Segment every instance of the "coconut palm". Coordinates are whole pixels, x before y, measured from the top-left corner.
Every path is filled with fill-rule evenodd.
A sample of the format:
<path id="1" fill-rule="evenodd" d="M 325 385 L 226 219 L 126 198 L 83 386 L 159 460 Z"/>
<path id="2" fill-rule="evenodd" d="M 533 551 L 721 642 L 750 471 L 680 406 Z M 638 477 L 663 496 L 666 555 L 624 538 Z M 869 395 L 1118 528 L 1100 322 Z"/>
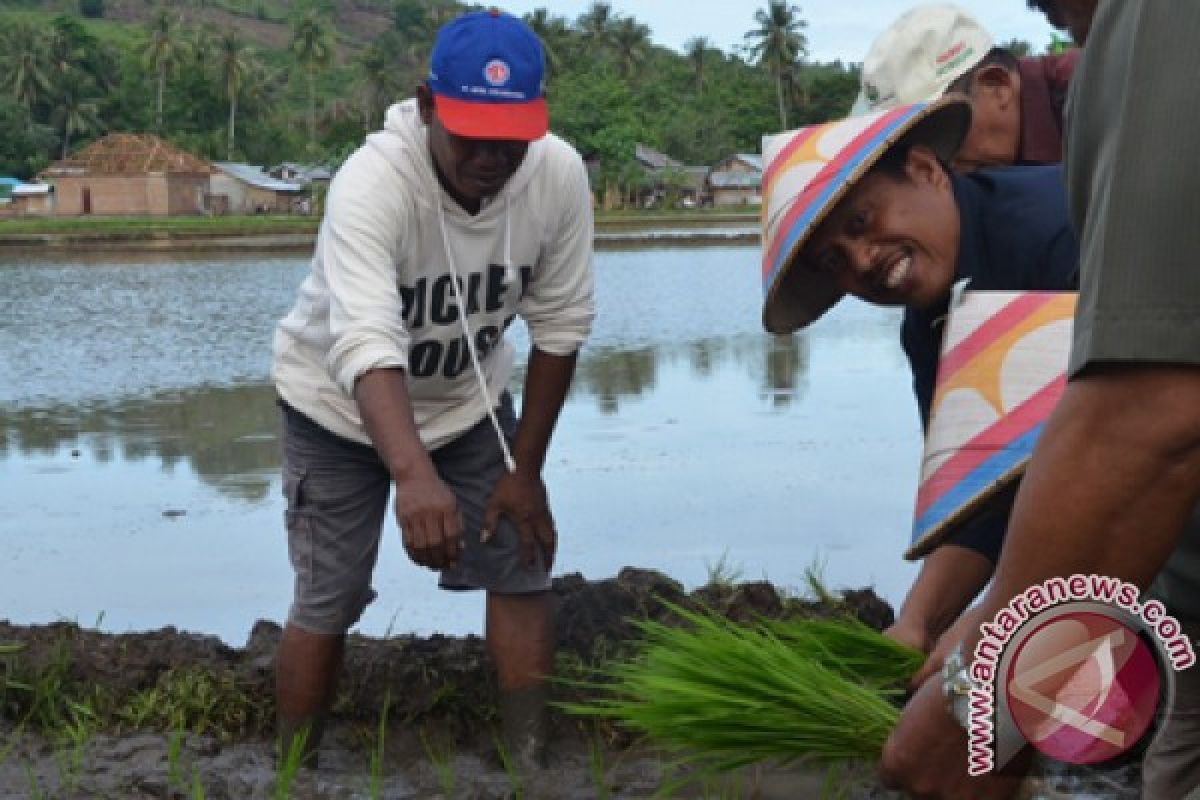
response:
<path id="1" fill-rule="evenodd" d="M 796 65 L 807 53 L 807 40 L 802 30 L 808 25 L 800 16 L 799 6 L 788 5 L 786 0 L 768 0 L 768 8 L 757 10 L 754 17 L 758 27 L 746 33 L 745 38 L 750 44 L 747 49 L 751 60 L 764 65 L 775 81 L 781 128 L 787 129 L 787 121 L 784 94 L 785 77 L 793 71 Z"/>
<path id="2" fill-rule="evenodd" d="M 160 8 L 148 25 L 150 37 L 143 51 L 144 58 L 154 68 L 156 77 L 156 130 L 162 131 L 163 121 L 164 92 L 167 76 L 178 62 L 182 54 L 182 42 L 179 30 L 180 19 L 165 8 Z"/>
<path id="3" fill-rule="evenodd" d="M 633 17 L 618 17 L 612 28 L 611 41 L 620 74 L 628 80 L 645 58 L 650 46 L 649 38 L 651 30 L 645 25 L 638 22 Z"/>
<path id="4" fill-rule="evenodd" d="M 60 130 L 62 144 L 61 157 L 66 158 L 69 152 L 72 138 L 77 135 L 84 135 L 102 130 L 104 126 L 100 118 L 96 98 L 90 96 L 90 90 L 94 88 L 88 76 L 71 69 L 66 76 L 62 85 L 58 87 L 58 94 L 54 101 L 52 116 Z"/>
<path id="5" fill-rule="evenodd" d="M 44 38 L 39 32 L 24 23 L 13 27 L 2 42 L 4 54 L 2 58 L 3 71 L 6 76 L 2 87 L 11 94 L 15 101 L 30 110 L 49 99 L 52 86 L 45 67 L 43 55 L 46 49 Z"/>
<path id="6" fill-rule="evenodd" d="M 684 45 L 685 55 L 692 66 L 698 92 L 703 89 L 704 73 L 708 51 L 713 47 L 708 37 L 698 36 L 690 39 Z"/>
<path id="7" fill-rule="evenodd" d="M 368 130 L 375 124 L 390 98 L 396 92 L 395 77 L 395 66 L 379 40 L 360 51 L 355 63 L 360 82 L 360 91 L 362 99 L 363 127 Z"/>
<path id="8" fill-rule="evenodd" d="M 237 106 L 239 94 L 254 68 L 254 57 L 252 51 L 246 46 L 237 32 L 232 29 L 227 29 L 219 41 L 217 66 L 223 89 L 229 102 L 229 108 L 227 142 L 227 160 L 232 160 L 234 152 Z"/>
<path id="9" fill-rule="evenodd" d="M 552 73 L 561 68 L 563 61 L 562 53 L 567 46 L 566 41 L 570 34 L 567 22 L 563 17 L 552 15 L 544 8 L 538 8 L 533 11 L 524 15 L 523 19 L 528 26 L 538 37 L 542 43 L 546 61 L 547 70 Z"/>
<path id="10" fill-rule="evenodd" d="M 315 146 L 316 123 L 315 94 L 315 82 L 318 69 L 326 67 L 332 62 L 334 53 L 333 41 L 328 23 L 317 10 L 312 9 L 294 21 L 290 49 L 306 72 L 308 81 L 308 135 L 310 148 Z"/>
<path id="11" fill-rule="evenodd" d="M 606 51 L 610 43 L 614 18 L 610 4 L 597 0 L 588 10 L 578 18 L 576 25 L 585 42 L 596 56 Z"/>

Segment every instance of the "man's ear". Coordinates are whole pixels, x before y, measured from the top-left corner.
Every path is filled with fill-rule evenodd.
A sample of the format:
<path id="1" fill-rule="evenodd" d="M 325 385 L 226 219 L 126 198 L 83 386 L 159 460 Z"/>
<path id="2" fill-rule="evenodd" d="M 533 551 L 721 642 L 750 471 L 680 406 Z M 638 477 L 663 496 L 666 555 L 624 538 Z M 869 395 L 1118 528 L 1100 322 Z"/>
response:
<path id="1" fill-rule="evenodd" d="M 423 123 L 429 125 L 433 121 L 434 107 L 434 98 L 432 92 L 426 84 L 417 84 L 415 91 L 420 116 Z"/>
<path id="2" fill-rule="evenodd" d="M 942 165 L 934 151 L 925 145 L 915 144 L 909 148 L 905 164 L 905 173 L 908 180 L 913 183 L 941 188 L 949 185 L 949 175 L 946 168 Z"/>
<path id="3" fill-rule="evenodd" d="M 990 64 L 977 71 L 973 77 L 972 88 L 972 96 L 984 95 L 995 101 L 1002 110 L 1017 101 L 1020 84 L 1020 78 L 1017 72 L 999 64 Z"/>

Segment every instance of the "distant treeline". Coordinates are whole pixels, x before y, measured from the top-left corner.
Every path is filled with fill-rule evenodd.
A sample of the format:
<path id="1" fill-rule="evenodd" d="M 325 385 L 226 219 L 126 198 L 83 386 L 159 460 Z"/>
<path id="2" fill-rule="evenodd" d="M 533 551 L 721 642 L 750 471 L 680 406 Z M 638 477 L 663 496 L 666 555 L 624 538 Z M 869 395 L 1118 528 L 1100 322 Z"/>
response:
<path id="1" fill-rule="evenodd" d="M 386 106 L 408 95 L 424 74 L 436 28 L 471 6 L 448 0 L 345 0 L 292 3 L 281 0 L 206 0 L 161 4 L 143 0 L 0 0 L 0 173 L 27 178 L 66 153 L 107 132 L 153 132 L 203 157 L 271 165 L 285 160 L 336 163 L 361 142 L 364 132 L 380 127 Z M 600 163 L 605 181 L 630 188 L 645 180 L 633 161 L 634 144 L 640 141 L 688 164 L 707 165 L 736 152 L 758 153 L 762 134 L 844 114 L 856 93 L 858 65 L 809 63 L 801 8 L 775 1 L 748 15 L 745 32 L 730 32 L 739 44 L 723 47 L 701 36 L 689 41 L 683 53 L 652 44 L 650 29 L 633 17 L 614 13 L 607 3 L 597 2 L 575 21 L 537 10 L 525 17 L 546 44 L 552 128 Z"/>

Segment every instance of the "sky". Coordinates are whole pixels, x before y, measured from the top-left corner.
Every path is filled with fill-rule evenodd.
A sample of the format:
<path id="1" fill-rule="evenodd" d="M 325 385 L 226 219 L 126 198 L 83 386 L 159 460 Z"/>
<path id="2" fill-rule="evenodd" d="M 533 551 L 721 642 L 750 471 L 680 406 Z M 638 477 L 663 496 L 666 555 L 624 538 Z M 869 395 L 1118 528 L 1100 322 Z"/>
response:
<path id="1" fill-rule="evenodd" d="M 701 34 L 726 52 L 743 41 L 743 34 L 754 26 L 754 11 L 766 7 L 766 0 L 609 0 L 614 12 L 636 18 L 651 28 L 651 38 L 655 43 L 682 51 L 684 41 Z M 874 37 L 895 18 L 918 3 L 908 0 L 792 0 L 808 23 L 809 60 L 860 62 Z M 998 43 L 1020 38 L 1033 43 L 1037 51 L 1050 42 L 1052 30 L 1040 13 L 1029 11 L 1024 0 L 958 0 L 958 4 L 966 9 L 987 28 Z M 541 7 L 573 21 L 590 7 L 592 0 L 496 0 L 498 6 L 516 15 Z"/>

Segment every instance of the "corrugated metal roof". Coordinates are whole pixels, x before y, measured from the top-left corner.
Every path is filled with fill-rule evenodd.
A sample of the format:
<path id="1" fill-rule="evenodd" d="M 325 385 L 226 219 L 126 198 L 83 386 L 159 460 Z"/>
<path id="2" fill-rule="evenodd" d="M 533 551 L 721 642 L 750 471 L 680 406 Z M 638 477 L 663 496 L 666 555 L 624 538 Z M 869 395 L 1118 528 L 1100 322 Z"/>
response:
<path id="1" fill-rule="evenodd" d="M 304 188 L 302 184 L 284 181 L 273 178 L 264 172 L 262 167 L 247 164 L 230 162 L 214 162 L 214 166 L 234 178 L 257 188 L 274 191 L 291 192 L 301 192 Z"/>
<path id="2" fill-rule="evenodd" d="M 760 188 L 762 177 L 759 173 L 725 172 L 714 172 L 709 175 L 708 181 L 710 185 L 715 188 Z"/>
<path id="3" fill-rule="evenodd" d="M 22 184 L 12 187 L 11 192 L 13 196 L 31 196 L 44 194 L 48 194 L 52 188 L 50 184 L 42 183 L 34 183 L 32 184 Z"/>

